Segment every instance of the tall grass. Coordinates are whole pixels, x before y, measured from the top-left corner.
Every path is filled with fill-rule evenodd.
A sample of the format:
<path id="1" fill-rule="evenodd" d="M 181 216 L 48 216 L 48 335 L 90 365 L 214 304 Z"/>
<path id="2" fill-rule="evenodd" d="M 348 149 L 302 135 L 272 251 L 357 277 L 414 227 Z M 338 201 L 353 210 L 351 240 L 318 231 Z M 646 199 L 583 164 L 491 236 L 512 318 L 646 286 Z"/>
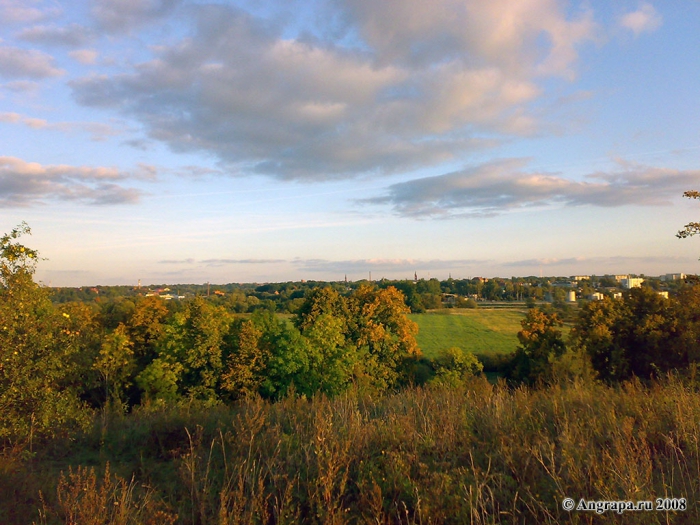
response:
<path id="1" fill-rule="evenodd" d="M 695 384 L 672 377 L 649 387 L 635 381 L 616 388 L 594 383 L 572 382 L 538 390 L 522 388 L 514 390 L 479 379 L 459 388 L 418 388 L 376 398 L 352 392 L 332 400 L 319 396 L 309 400 L 290 397 L 273 405 L 254 398 L 235 406 L 199 410 L 193 406 L 138 412 L 112 420 L 108 432 L 82 437 L 60 463 L 65 474 L 56 477 L 54 493 L 25 496 L 43 513 L 25 521 L 41 523 L 146 523 L 159 515 L 164 523 L 201 524 L 348 524 L 645 523 L 700 523 L 700 395 Z M 610 513 L 565 512 L 560 504 L 565 497 L 590 500 L 651 500 L 668 497 L 687 498 L 687 511 Z M 82 521 L 75 516 L 91 516 L 99 506 L 112 509 L 101 521 Z M 76 457 L 101 465 L 102 476 L 74 463 Z M 33 476 L 48 475 L 48 463 L 35 459 Z"/>

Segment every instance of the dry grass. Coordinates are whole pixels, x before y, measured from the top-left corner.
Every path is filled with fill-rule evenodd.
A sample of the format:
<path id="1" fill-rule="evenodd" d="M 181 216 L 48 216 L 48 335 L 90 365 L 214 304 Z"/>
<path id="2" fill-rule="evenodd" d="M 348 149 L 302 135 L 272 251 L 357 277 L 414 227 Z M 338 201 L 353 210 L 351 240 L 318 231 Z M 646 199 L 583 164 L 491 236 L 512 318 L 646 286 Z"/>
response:
<path id="1" fill-rule="evenodd" d="M 92 469 L 74 467 L 57 480 L 55 494 L 47 497 L 37 522 L 103 524 L 149 523 L 159 515 L 162 523 L 207 524 L 290 523 L 347 524 L 646 523 L 700 523 L 700 393 L 693 383 L 673 378 L 648 387 L 634 381 L 618 388 L 577 381 L 540 390 L 510 389 L 478 379 L 460 388 L 410 389 L 397 394 L 373 398 L 352 392 L 332 400 L 319 396 L 310 400 L 289 398 L 273 405 L 254 398 L 234 407 L 197 411 L 194 407 L 132 414 L 111 427 L 103 443 L 96 438 L 86 438 L 77 445 L 83 449 L 93 447 L 102 459 L 120 467 L 124 477 L 114 476 L 107 466 L 99 478 Z M 687 498 L 686 512 L 607 513 L 563 512 L 561 502 L 564 497 L 591 500 L 642 500 L 668 497 Z M 140 443 L 138 454 L 131 448 Z"/>

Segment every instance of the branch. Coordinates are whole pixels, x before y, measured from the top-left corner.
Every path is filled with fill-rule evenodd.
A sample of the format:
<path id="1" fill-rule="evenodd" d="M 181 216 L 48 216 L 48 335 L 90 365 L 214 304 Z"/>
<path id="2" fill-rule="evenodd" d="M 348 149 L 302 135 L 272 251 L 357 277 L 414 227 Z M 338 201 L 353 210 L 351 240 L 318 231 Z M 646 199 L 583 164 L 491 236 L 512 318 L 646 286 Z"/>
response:
<path id="1" fill-rule="evenodd" d="M 683 230 L 679 230 L 675 236 L 681 239 L 689 237 L 700 234 L 700 223 L 696 222 L 692 222 L 685 225 Z"/>
<path id="2" fill-rule="evenodd" d="M 676 235 L 677 238 L 682 239 L 690 237 L 695 235 L 700 234 L 700 223 L 696 222 L 692 222 L 685 225 L 683 229 L 678 231 Z M 695 199 L 700 199 L 700 191 L 694 190 L 688 190 L 683 193 L 684 197 Z"/>

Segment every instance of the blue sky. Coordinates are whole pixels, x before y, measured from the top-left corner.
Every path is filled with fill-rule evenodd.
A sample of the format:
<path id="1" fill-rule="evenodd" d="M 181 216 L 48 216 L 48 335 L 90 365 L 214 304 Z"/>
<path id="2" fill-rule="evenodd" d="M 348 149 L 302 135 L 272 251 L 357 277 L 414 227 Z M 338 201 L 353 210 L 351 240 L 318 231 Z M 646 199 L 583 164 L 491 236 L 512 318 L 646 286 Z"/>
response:
<path id="1" fill-rule="evenodd" d="M 6 232 L 25 220 L 34 233 L 27 243 L 42 253 L 37 278 L 54 286 L 151 283 L 258 282 L 306 279 L 327 280 L 381 278 L 498 276 L 699 272 L 700 242 L 675 239 L 676 230 L 700 217 L 700 204 L 681 197 L 684 190 L 700 189 L 700 1 L 430 0 L 314 0 L 205 2 L 182 0 L 0 0 L 0 230 Z"/>

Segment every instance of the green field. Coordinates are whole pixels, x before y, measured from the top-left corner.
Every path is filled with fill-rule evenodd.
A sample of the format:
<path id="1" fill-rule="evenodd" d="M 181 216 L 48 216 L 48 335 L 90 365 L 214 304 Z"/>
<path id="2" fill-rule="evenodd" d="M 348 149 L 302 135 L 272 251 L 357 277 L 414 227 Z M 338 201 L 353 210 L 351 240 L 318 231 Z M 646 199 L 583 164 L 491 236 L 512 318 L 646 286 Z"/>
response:
<path id="1" fill-rule="evenodd" d="M 425 356 L 430 358 L 435 356 L 442 350 L 455 346 L 478 355 L 511 353 L 515 350 L 518 344 L 517 333 L 522 328 L 520 323 L 526 313 L 520 310 L 506 309 L 484 309 L 464 310 L 460 309 L 436 313 L 412 314 L 408 316 L 419 325 L 419 332 L 416 339 Z"/>

